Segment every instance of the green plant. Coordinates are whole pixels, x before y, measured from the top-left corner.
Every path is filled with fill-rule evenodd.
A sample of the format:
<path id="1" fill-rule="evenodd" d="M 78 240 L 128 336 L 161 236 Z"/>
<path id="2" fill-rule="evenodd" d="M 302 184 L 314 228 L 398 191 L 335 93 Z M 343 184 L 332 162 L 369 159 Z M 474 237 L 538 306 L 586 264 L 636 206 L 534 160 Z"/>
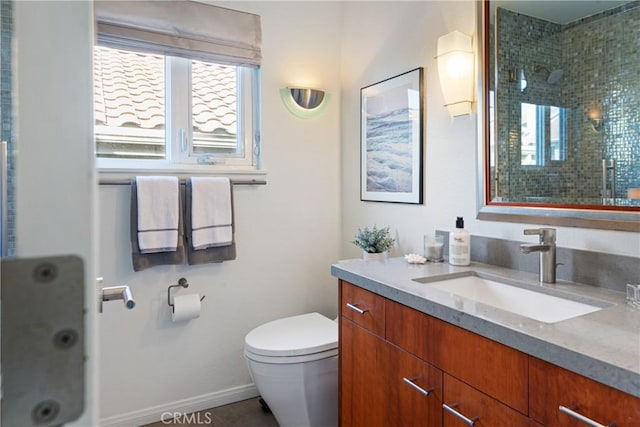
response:
<path id="1" fill-rule="evenodd" d="M 392 248 L 395 242 L 395 239 L 391 238 L 388 226 L 383 228 L 378 228 L 374 225 L 370 230 L 367 226 L 363 229 L 359 228 L 354 241 L 352 242 L 366 252 L 371 253 L 379 253 L 387 251 Z"/>

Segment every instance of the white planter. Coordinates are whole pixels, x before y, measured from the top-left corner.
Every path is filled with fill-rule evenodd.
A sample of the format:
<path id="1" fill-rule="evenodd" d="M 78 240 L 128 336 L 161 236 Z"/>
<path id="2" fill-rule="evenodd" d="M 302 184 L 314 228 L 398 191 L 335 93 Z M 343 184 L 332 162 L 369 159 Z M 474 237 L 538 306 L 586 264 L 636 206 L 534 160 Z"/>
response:
<path id="1" fill-rule="evenodd" d="M 388 254 L 385 250 L 385 252 L 377 253 L 369 253 L 365 251 L 363 251 L 363 259 L 366 261 L 382 261 L 387 260 L 388 256 Z"/>

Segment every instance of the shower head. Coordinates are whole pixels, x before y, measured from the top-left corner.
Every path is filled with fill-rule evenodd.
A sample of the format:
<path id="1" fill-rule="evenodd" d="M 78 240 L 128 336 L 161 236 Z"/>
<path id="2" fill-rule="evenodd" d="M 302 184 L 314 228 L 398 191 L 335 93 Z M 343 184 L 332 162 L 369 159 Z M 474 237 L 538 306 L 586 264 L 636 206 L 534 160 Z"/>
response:
<path id="1" fill-rule="evenodd" d="M 563 76 L 563 70 L 559 69 L 556 70 L 552 71 L 549 75 L 547 79 L 547 82 L 552 85 L 559 83 Z"/>
<path id="2" fill-rule="evenodd" d="M 546 71 L 548 75 L 546 80 L 548 84 L 553 85 L 559 83 L 563 76 L 563 69 L 557 69 L 552 71 L 544 65 L 536 64 L 534 67 L 534 73 L 538 73 L 541 71 Z"/>

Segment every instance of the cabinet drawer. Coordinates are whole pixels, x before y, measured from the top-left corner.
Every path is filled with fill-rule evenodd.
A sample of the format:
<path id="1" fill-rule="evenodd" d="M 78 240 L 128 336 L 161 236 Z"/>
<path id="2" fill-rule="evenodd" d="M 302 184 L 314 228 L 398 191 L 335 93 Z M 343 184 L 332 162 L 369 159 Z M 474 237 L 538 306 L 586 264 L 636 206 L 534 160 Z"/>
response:
<path id="1" fill-rule="evenodd" d="M 386 299 L 385 305 L 386 327 L 386 339 L 391 342 L 424 360 L 433 364 L 433 357 L 429 350 L 432 345 L 432 338 L 430 335 L 429 324 L 431 317 L 411 308 Z"/>
<path id="2" fill-rule="evenodd" d="M 341 280 L 341 294 L 340 298 L 341 302 L 341 315 L 351 320 L 355 323 L 369 330 L 379 336 L 384 337 L 385 323 L 384 298 L 368 291 Z"/>
<path id="3" fill-rule="evenodd" d="M 566 426 L 587 425 L 577 421 L 576 417 L 582 416 L 606 426 L 613 425 L 617 427 L 628 427 L 640 425 L 640 399 L 536 358 L 530 356 L 529 361 L 530 401 L 530 416 L 545 425 L 552 426 Z M 567 409 L 560 410 L 561 406 Z"/>
<path id="4" fill-rule="evenodd" d="M 464 422 L 463 417 L 474 421 L 474 427 L 494 427 L 498 426 L 521 427 L 535 426 L 535 424 L 525 416 L 454 378 L 445 373 L 444 381 L 443 427 L 468 426 L 471 422 Z"/>
<path id="5" fill-rule="evenodd" d="M 386 337 L 389 341 L 471 385 L 508 405 L 524 414 L 528 414 L 528 362 L 525 354 L 496 342 L 442 321 L 392 301 L 386 301 L 385 312 L 387 317 L 386 328 Z"/>

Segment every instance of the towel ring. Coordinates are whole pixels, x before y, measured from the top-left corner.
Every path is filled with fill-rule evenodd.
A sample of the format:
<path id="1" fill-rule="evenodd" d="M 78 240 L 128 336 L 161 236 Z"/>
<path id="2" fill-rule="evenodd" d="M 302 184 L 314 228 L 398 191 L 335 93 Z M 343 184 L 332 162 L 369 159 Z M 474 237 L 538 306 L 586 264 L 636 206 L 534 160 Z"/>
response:
<path id="1" fill-rule="evenodd" d="M 186 278 L 180 278 L 178 282 L 178 284 L 169 286 L 167 292 L 168 299 L 167 302 L 170 307 L 171 307 L 173 313 L 174 309 L 174 304 L 171 303 L 171 293 L 170 295 L 171 288 L 178 287 L 188 288 L 189 285 Z M 200 301 L 204 300 L 205 296 L 201 296 Z"/>

